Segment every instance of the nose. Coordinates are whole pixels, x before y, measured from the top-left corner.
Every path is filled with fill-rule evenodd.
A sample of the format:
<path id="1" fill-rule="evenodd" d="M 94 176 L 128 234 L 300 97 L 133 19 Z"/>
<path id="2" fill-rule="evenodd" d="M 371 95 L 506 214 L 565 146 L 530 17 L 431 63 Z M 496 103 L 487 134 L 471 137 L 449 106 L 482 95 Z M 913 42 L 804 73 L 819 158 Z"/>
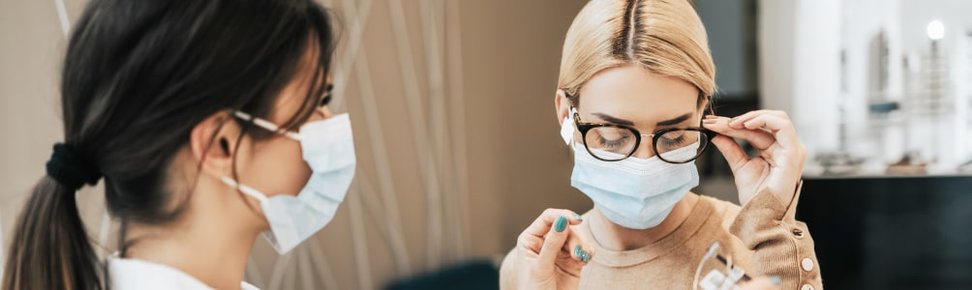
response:
<path id="1" fill-rule="evenodd" d="M 641 134 L 641 141 L 636 150 L 632 155 L 632 157 L 643 159 L 648 159 L 656 155 L 652 146 L 653 140 L 653 134 Z"/>
<path id="2" fill-rule="evenodd" d="M 332 113 L 327 106 L 322 106 L 315 110 L 315 111 L 311 119 L 314 120 L 319 120 L 328 119 L 332 117 L 333 115 Z"/>

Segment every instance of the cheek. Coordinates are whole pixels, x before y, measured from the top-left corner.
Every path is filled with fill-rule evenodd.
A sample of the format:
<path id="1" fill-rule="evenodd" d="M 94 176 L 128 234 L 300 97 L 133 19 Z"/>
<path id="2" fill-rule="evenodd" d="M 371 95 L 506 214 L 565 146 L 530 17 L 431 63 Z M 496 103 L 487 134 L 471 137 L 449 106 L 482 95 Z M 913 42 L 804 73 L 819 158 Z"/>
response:
<path id="1" fill-rule="evenodd" d="M 280 194 L 297 195 L 310 177 L 311 171 L 307 164 L 303 161 L 299 143 L 285 138 L 274 138 L 254 147 L 254 152 L 251 153 L 252 159 L 243 181 L 270 196 Z"/>

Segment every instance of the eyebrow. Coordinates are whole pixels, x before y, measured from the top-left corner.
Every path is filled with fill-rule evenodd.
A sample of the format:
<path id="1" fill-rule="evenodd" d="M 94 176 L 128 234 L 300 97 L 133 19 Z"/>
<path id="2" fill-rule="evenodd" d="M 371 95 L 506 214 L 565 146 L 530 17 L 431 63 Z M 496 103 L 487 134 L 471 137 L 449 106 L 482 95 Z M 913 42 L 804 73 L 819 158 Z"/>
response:
<path id="1" fill-rule="evenodd" d="M 634 126 L 634 122 L 629 120 L 619 118 L 609 115 L 602 113 L 593 113 L 592 115 L 596 116 L 601 119 L 607 122 L 619 125 Z M 679 124 L 687 120 L 691 117 L 692 113 L 690 112 L 671 119 L 660 121 L 656 123 L 656 126 L 671 126 Z"/>

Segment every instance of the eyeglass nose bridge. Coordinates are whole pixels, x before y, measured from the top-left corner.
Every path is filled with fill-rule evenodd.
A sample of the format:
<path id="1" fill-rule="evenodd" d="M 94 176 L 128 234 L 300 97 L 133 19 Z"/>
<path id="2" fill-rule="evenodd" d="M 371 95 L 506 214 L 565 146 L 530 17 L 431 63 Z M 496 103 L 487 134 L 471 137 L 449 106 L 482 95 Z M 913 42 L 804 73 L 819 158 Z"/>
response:
<path id="1" fill-rule="evenodd" d="M 654 138 L 656 134 L 652 133 L 642 133 L 638 132 L 641 138 L 641 142 L 639 144 L 635 144 L 635 146 L 632 150 L 631 154 L 628 156 L 636 156 L 639 150 L 642 150 L 642 148 L 647 148 L 651 154 L 647 156 L 643 156 L 643 158 L 647 158 L 651 156 L 655 156 L 658 152 L 655 152 L 654 144 Z"/>

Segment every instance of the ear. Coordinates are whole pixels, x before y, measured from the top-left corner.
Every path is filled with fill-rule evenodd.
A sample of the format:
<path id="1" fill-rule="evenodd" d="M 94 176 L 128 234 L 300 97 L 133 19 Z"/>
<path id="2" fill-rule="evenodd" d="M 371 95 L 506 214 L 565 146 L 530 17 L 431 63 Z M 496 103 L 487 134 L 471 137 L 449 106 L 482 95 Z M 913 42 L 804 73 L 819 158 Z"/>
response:
<path id="1" fill-rule="evenodd" d="M 555 107 L 559 124 L 562 126 L 564 121 L 566 120 L 570 111 L 571 104 L 569 100 L 567 99 L 565 91 L 561 89 L 557 89 L 555 96 Z"/>
<path id="2" fill-rule="evenodd" d="M 237 143 L 241 129 L 230 114 L 226 111 L 221 111 L 208 117 L 193 127 L 190 133 L 190 147 L 195 164 L 199 164 L 202 171 L 216 177 L 228 176 L 232 175 L 233 157 L 236 153 Z"/>

